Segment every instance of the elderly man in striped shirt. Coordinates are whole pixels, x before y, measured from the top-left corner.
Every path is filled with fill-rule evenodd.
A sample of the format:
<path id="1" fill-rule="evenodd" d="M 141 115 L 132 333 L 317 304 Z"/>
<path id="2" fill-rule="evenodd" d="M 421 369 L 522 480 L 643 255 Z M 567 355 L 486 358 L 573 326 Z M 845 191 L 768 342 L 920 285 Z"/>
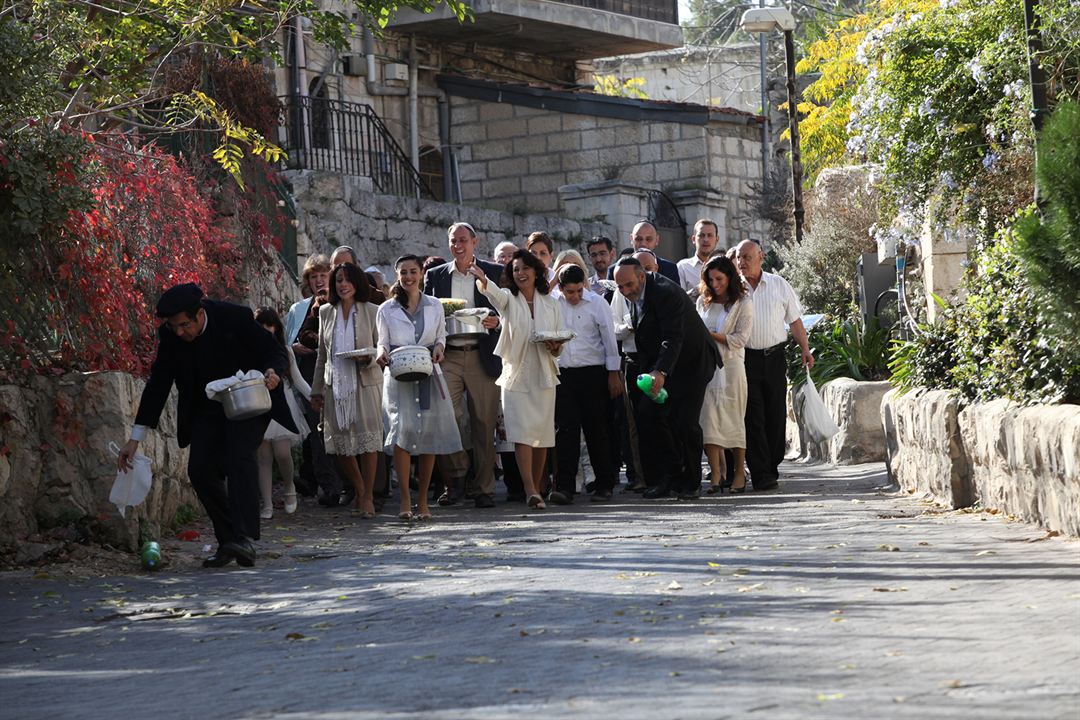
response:
<path id="1" fill-rule="evenodd" d="M 802 361 L 808 368 L 813 366 L 814 360 L 810 352 L 806 332 L 801 319 L 802 309 L 794 290 L 782 276 L 762 271 L 764 251 L 755 241 L 745 240 L 736 247 L 736 265 L 750 288 L 755 320 L 745 350 L 745 362 L 748 390 L 746 414 L 747 460 L 754 491 L 770 490 L 778 487 L 779 469 L 785 450 L 786 401 L 787 387 L 785 349 L 788 339 L 788 327 L 801 349 Z"/>

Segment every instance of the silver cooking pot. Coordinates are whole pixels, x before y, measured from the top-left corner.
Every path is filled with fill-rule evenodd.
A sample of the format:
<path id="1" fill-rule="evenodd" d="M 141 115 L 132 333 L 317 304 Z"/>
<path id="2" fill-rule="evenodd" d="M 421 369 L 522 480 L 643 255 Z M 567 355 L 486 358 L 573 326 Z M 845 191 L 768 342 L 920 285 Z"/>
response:
<path id="1" fill-rule="evenodd" d="M 269 412 L 272 404 L 270 394 L 263 379 L 253 379 L 240 382 L 224 391 L 218 393 L 217 397 L 222 403 L 226 417 L 231 420 L 240 420 L 252 418 Z"/>
<path id="2" fill-rule="evenodd" d="M 486 312 L 478 313 L 473 309 L 456 312 L 446 319 L 446 333 L 448 339 L 477 339 L 488 334 L 488 329 L 482 326 L 483 320 L 491 313 L 485 308 L 481 308 Z"/>

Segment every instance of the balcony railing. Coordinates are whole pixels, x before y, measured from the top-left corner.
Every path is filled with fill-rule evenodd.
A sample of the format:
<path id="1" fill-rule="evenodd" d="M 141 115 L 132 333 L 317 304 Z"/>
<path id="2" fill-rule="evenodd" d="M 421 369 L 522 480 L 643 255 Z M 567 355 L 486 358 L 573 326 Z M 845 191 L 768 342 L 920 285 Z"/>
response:
<path id="1" fill-rule="evenodd" d="M 288 152 L 287 168 L 325 170 L 371 178 L 375 189 L 382 193 L 431 199 L 431 191 L 380 118 L 369 105 L 312 97 L 282 97 L 282 127 L 285 133 L 284 148 Z"/>
<path id="2" fill-rule="evenodd" d="M 561 3 L 600 10 L 676 25 L 678 24 L 678 7 L 677 0 L 554 0 Z"/>

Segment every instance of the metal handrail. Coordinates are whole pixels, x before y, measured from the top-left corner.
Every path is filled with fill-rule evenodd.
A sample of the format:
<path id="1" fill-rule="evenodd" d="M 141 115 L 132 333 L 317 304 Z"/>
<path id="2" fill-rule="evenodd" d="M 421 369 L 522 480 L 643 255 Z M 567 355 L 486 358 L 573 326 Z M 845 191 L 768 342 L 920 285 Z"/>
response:
<path id="1" fill-rule="evenodd" d="M 281 97 L 283 142 L 288 158 L 283 164 L 290 169 L 317 169 L 369 177 L 380 193 L 433 199 L 433 193 L 378 115 L 370 105 L 306 96 Z"/>

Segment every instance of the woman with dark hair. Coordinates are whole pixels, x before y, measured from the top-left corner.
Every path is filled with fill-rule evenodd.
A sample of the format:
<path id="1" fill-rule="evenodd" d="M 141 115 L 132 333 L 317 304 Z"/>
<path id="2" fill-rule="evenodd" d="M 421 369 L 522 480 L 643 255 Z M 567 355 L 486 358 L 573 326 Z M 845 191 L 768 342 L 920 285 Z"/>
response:
<path id="1" fill-rule="evenodd" d="M 367 519 L 375 516 L 373 492 L 379 452 L 383 444 L 382 391 L 382 371 L 374 361 L 378 338 L 375 306 L 369 303 L 370 287 L 362 271 L 352 263 L 344 263 L 334 268 L 329 281 L 329 302 L 320 308 L 318 354 L 311 398 L 312 407 L 322 415 L 322 428 L 327 453 L 335 456 L 339 471 L 350 481 L 356 492 L 354 514 Z M 370 353 L 354 354 L 355 350 L 370 350 Z"/>
<path id="2" fill-rule="evenodd" d="M 747 383 L 744 361 L 744 347 L 750 333 L 753 320 L 753 307 L 741 278 L 733 262 L 725 256 L 714 256 L 702 268 L 697 309 L 717 346 L 723 360 L 723 367 L 718 368 L 707 388 L 700 418 L 705 450 L 711 469 L 711 483 L 708 494 L 721 491 L 724 471 L 724 448 L 733 450 L 734 466 L 730 493 L 745 492 L 745 417 L 747 397 Z"/>
<path id="3" fill-rule="evenodd" d="M 391 450 L 400 493 L 400 519 L 413 519 L 409 484 L 412 455 L 419 455 L 418 480 L 418 520 L 431 519 L 428 492 L 436 456 L 462 451 L 454 408 L 440 376 L 436 376 L 417 381 L 400 381 L 385 372 L 383 402 L 390 426 L 385 446 Z M 420 258 L 407 254 L 395 262 L 397 279 L 391 290 L 391 298 L 380 306 L 377 315 L 380 366 L 388 365 L 390 353 L 399 346 L 422 345 L 430 349 L 435 367 L 443 360 L 446 337 L 444 311 L 439 299 L 422 293 L 423 274 Z"/>
<path id="4" fill-rule="evenodd" d="M 260 515 L 261 519 L 271 519 L 273 515 L 272 492 L 272 468 L 275 457 L 284 483 L 284 507 L 286 514 L 293 514 L 297 507 L 297 496 L 294 481 L 294 468 L 292 456 L 292 447 L 301 443 L 310 430 L 293 392 L 297 390 L 306 398 L 310 398 L 310 387 L 301 374 L 291 347 L 285 341 L 284 328 L 277 311 L 269 307 L 262 307 L 255 312 L 255 320 L 268 331 L 285 350 L 288 357 L 288 376 L 283 378 L 286 403 L 299 432 L 293 433 L 274 420 L 270 421 L 257 454 L 259 488 L 262 505 Z"/>
<path id="5" fill-rule="evenodd" d="M 507 439 L 515 445 L 515 454 L 529 506 L 538 509 L 546 508 L 536 483 L 543 473 L 548 448 L 555 446 L 554 413 L 559 370 L 556 360 L 564 345 L 556 341 L 534 342 L 535 333 L 563 330 L 559 303 L 550 296 L 545 265 L 527 250 L 518 250 L 513 255 L 504 272 L 507 288 L 497 288 L 490 284 L 482 269 L 475 264 L 469 269 L 477 279 L 477 288 L 486 295 L 501 316 L 502 330 L 494 351 L 503 361 L 502 371 L 495 384 L 500 385 Z"/>

